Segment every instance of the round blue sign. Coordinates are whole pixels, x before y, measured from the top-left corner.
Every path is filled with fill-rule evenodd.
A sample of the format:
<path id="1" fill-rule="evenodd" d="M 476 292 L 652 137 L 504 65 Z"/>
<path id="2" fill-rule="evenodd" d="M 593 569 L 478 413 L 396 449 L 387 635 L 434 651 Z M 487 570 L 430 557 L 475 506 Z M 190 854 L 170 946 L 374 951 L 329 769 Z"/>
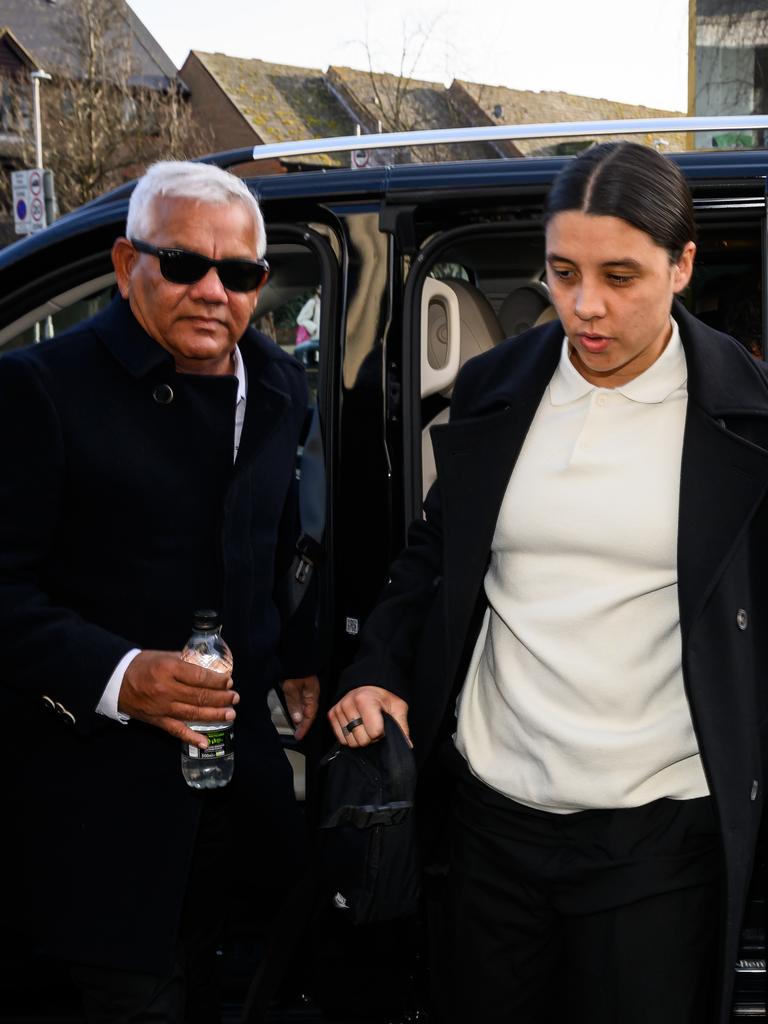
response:
<path id="1" fill-rule="evenodd" d="M 27 215 L 27 205 L 24 199 L 19 199 L 16 206 L 17 220 L 24 220 Z"/>

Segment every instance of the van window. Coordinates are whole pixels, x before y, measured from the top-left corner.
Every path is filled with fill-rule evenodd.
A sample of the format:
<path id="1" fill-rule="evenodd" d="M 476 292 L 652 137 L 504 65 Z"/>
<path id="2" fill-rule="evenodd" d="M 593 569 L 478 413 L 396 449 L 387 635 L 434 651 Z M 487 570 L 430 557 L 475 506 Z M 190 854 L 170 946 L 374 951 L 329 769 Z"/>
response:
<path id="1" fill-rule="evenodd" d="M 27 346 L 59 334 L 94 315 L 109 304 L 114 293 L 115 283 L 114 273 L 110 272 L 60 293 L 26 314 L 20 319 L 0 330 L 0 352 Z"/>
<path id="2" fill-rule="evenodd" d="M 308 248 L 298 245 L 277 245 L 268 249 L 267 256 L 271 269 L 270 277 L 260 297 L 253 325 L 300 360 L 307 369 L 311 392 L 316 393 L 319 368 L 319 340 L 321 307 L 320 280 L 320 267 L 316 257 Z M 22 347 L 53 337 L 88 319 L 107 306 L 115 294 L 115 273 L 107 273 L 51 298 L 0 331 L 0 352 Z M 297 341 L 298 321 L 300 317 L 310 324 L 305 336 Z"/>
<path id="3" fill-rule="evenodd" d="M 428 269 L 421 296 L 421 408 L 421 495 L 425 495 L 437 475 L 428 428 L 447 421 L 453 385 L 460 366 L 470 358 L 554 315 L 544 279 L 544 240 L 540 233 L 484 232 L 480 227 L 476 236 L 466 237 L 437 254 L 436 260 Z"/>
<path id="4" fill-rule="evenodd" d="M 700 230 L 695 269 L 689 295 L 685 297 L 692 312 L 707 324 L 736 338 L 757 358 L 764 358 L 763 343 L 762 246 L 761 227 L 757 222 L 743 225 L 733 225 L 726 229 L 708 227 Z"/>

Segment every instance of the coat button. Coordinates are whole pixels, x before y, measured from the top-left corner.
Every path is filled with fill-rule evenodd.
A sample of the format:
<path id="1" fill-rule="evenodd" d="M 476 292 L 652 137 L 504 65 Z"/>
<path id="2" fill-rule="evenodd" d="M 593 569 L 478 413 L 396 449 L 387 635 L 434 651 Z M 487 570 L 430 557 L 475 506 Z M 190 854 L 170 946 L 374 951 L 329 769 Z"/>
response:
<path id="1" fill-rule="evenodd" d="M 157 384 L 153 390 L 153 398 L 156 403 L 166 405 L 170 404 L 174 398 L 174 394 L 172 388 L 167 384 Z"/>
<path id="2" fill-rule="evenodd" d="M 46 695 L 42 695 L 41 699 L 42 701 L 42 708 L 45 712 L 49 713 L 55 710 L 55 702 L 51 698 Z"/>
<path id="3" fill-rule="evenodd" d="M 759 791 L 759 785 L 758 780 L 753 780 L 751 788 L 750 796 L 750 800 L 754 802 L 757 798 Z"/>
<path id="4" fill-rule="evenodd" d="M 75 716 L 59 702 L 56 702 L 55 707 L 56 713 L 68 720 L 70 724 L 74 725 L 76 721 Z"/>
<path id="5" fill-rule="evenodd" d="M 748 625 L 748 617 L 747 612 L 743 609 L 738 609 L 736 617 L 736 622 L 739 629 L 743 631 L 747 629 Z"/>

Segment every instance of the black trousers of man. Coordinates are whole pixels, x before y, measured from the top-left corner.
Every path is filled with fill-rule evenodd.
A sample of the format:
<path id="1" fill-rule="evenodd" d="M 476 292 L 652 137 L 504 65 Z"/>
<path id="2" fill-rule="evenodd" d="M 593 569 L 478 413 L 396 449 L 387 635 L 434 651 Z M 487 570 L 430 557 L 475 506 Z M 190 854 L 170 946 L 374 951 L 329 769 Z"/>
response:
<path id="1" fill-rule="evenodd" d="M 590 1024 L 705 1024 L 715 1016 L 714 994 L 722 873 L 716 820 L 710 798 L 682 801 L 663 799 L 638 808 L 553 814 L 519 806 L 474 778 L 462 760 L 455 794 L 450 886 L 454 957 L 450 966 L 451 1020 L 458 1024 L 547 1024 L 551 1021 Z"/>
<path id="2" fill-rule="evenodd" d="M 90 1024 L 216 1024 L 221 1020 L 216 950 L 225 926 L 230 923 L 235 910 L 246 911 L 255 930 L 262 929 L 264 939 L 288 889 L 301 873 L 305 851 L 304 821 L 297 804 L 275 809 L 275 815 L 255 820 L 253 836 L 243 834 L 246 816 L 234 781 L 226 788 L 201 792 L 203 807 L 181 919 L 174 964 L 166 975 L 160 976 L 92 965 L 72 964 L 69 972 L 83 999 L 85 1020 Z"/>

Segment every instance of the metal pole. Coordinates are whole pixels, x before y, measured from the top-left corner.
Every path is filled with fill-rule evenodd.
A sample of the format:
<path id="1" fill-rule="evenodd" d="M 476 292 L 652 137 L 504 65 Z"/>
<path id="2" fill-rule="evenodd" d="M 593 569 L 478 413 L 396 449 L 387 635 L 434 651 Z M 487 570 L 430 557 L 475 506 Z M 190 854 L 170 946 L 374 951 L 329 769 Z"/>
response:
<path id="1" fill-rule="evenodd" d="M 697 12 L 697 0 L 689 0 L 688 23 L 688 81 L 687 112 L 689 117 L 696 116 L 697 70 L 697 29 L 698 25 Z M 694 133 L 688 132 L 686 136 L 686 145 L 689 150 L 694 150 L 696 146 Z"/>
<path id="2" fill-rule="evenodd" d="M 35 166 L 39 168 L 43 168 L 42 141 L 42 130 L 40 100 L 40 83 L 39 78 L 33 76 L 34 125 L 36 160 Z"/>
<path id="3" fill-rule="evenodd" d="M 43 165 L 42 134 L 42 125 L 40 95 L 40 81 L 43 80 L 51 81 L 51 75 L 41 69 L 31 72 L 31 77 L 33 84 L 34 130 L 35 137 L 36 167 L 42 169 Z"/>
<path id="4" fill-rule="evenodd" d="M 700 132 L 768 129 L 768 115 L 732 115 L 715 117 L 632 119 L 625 119 L 585 122 L 560 122 L 552 124 L 501 125 L 449 129 L 437 129 L 308 140 L 261 145 L 257 145 L 251 149 L 230 151 L 239 158 L 233 159 L 230 164 L 241 163 L 247 160 L 283 159 L 290 156 L 303 156 L 326 153 L 422 146 L 447 145 L 488 141 L 549 138 L 592 137 L 616 134 L 639 134 L 694 131 Z"/>

